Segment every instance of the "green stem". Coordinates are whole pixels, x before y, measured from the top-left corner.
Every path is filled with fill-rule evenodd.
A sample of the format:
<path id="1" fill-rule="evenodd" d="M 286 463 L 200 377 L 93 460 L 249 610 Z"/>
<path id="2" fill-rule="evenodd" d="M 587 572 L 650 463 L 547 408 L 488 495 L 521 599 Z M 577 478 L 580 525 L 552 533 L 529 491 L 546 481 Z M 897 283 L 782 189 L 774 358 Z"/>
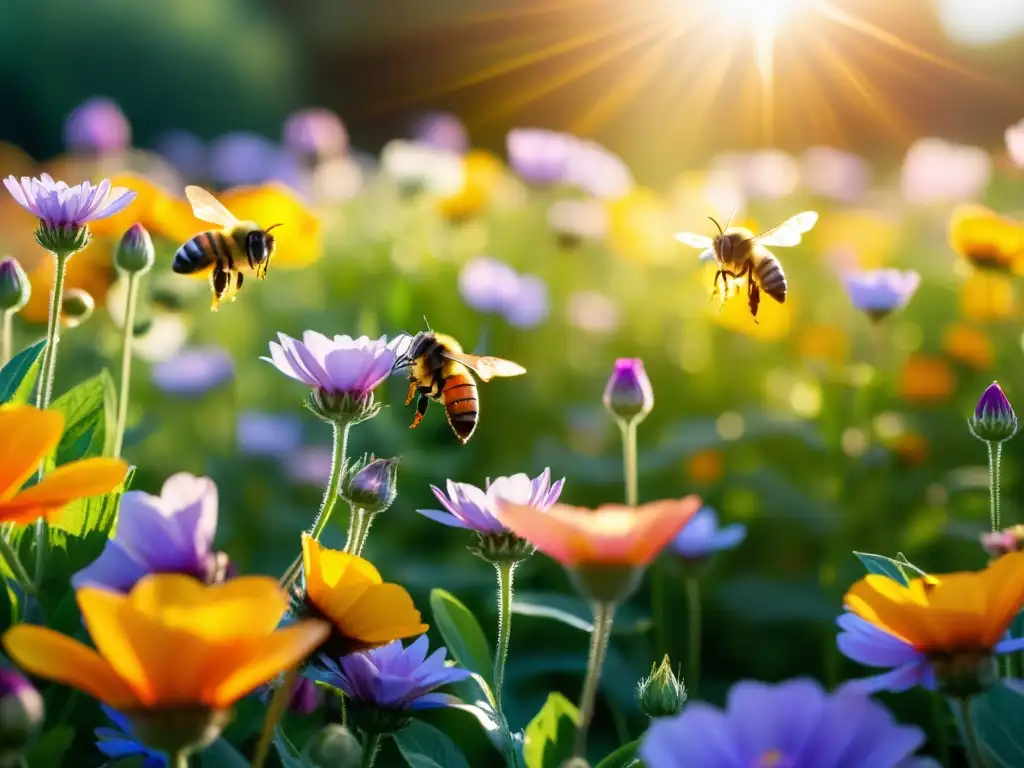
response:
<path id="1" fill-rule="evenodd" d="M 623 455 L 625 486 L 625 501 L 627 506 L 635 507 L 638 503 L 638 466 L 637 443 L 637 432 L 638 420 L 634 420 L 620 422 L 623 436 Z"/>
<path id="2" fill-rule="evenodd" d="M 312 527 L 310 534 L 315 540 L 319 539 L 329 520 L 338 498 L 338 492 L 344 471 L 349 428 L 348 424 L 340 425 L 335 423 L 333 433 L 334 446 L 330 478 L 319 510 Z M 297 579 L 302 569 L 302 557 L 301 553 L 281 578 L 280 583 L 285 590 L 290 589 Z"/>
<path id="3" fill-rule="evenodd" d="M 1002 443 L 997 441 L 985 441 L 988 449 L 989 469 L 990 515 L 993 532 L 1000 530 L 1001 526 L 1000 504 L 1001 480 L 1001 463 Z"/>
<path id="4" fill-rule="evenodd" d="M 961 713 L 964 731 L 964 745 L 966 753 L 968 765 L 972 768 L 986 768 L 978 742 L 971 711 L 971 704 L 970 699 L 963 699 L 958 702 Z"/>
<path id="5" fill-rule="evenodd" d="M 363 754 L 361 764 L 361 768 L 372 768 L 375 762 L 381 747 L 382 735 L 375 733 L 367 735 L 363 748 Z"/>
<path id="6" fill-rule="evenodd" d="M 695 577 L 687 577 L 686 583 L 689 639 L 688 644 L 688 674 L 685 682 L 691 696 L 695 696 L 698 690 L 701 659 L 701 605 L 699 583 Z"/>
<path id="7" fill-rule="evenodd" d="M 345 552 L 350 552 L 360 558 L 368 538 L 369 531 L 376 515 L 368 512 L 362 508 L 352 507 L 352 516 L 354 521 L 353 526 L 350 526 L 350 542 L 346 544 Z M 355 532 L 351 534 L 353 527 Z"/>
<path id="8" fill-rule="evenodd" d="M 498 634 L 494 666 L 495 703 L 509 766 L 514 766 L 514 750 L 511 731 L 505 716 L 503 706 L 503 692 L 504 674 L 510 640 L 514 575 L 517 563 L 513 561 L 495 562 L 498 584 Z"/>
<path id="9" fill-rule="evenodd" d="M 587 671 L 579 708 L 579 724 L 576 734 L 573 752 L 573 757 L 584 757 L 589 726 L 593 717 L 599 680 L 610 637 L 613 622 L 615 606 L 609 603 L 595 603 L 593 607 L 594 613 L 594 627 L 591 634 L 591 642 L 588 660 Z"/>
<path id="10" fill-rule="evenodd" d="M 8 541 L 5 535 L 0 534 L 0 557 L 1 555 L 19 584 L 26 593 L 33 596 L 38 594 L 32 580 L 14 549 Z"/>
<path id="11" fill-rule="evenodd" d="M 947 719 L 947 711 L 944 704 L 943 697 L 939 694 L 929 695 L 931 706 L 933 723 L 935 730 L 936 753 L 941 765 L 947 768 L 951 767 L 951 749 Z"/>
<path id="12" fill-rule="evenodd" d="M 296 667 L 286 672 L 283 680 L 274 692 L 273 697 L 266 711 L 263 726 L 252 763 L 252 768 L 262 768 L 269 752 L 276 728 L 286 709 L 291 692 L 298 677 L 298 668 Z"/>
<path id="13" fill-rule="evenodd" d="M 168 756 L 168 768 L 189 768 L 189 756 L 187 751 L 183 750 Z"/>
<path id="14" fill-rule="evenodd" d="M 13 357 L 13 319 L 15 312 L 12 310 L 4 310 L 2 320 L 2 346 L 0 346 L 0 367 L 4 366 Z"/>
<path id="15" fill-rule="evenodd" d="M 124 318 L 120 389 L 118 400 L 118 409 L 113 450 L 113 457 L 121 457 L 128 410 L 132 357 L 132 344 L 138 293 L 141 276 L 138 272 L 130 272 L 128 276 L 126 307 Z"/>

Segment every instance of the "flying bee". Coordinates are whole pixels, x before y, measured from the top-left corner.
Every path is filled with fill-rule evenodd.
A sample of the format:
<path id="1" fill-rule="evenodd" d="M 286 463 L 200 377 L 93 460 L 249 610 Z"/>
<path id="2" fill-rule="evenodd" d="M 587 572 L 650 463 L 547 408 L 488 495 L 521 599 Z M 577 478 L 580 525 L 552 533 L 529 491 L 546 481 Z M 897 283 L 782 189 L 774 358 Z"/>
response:
<path id="1" fill-rule="evenodd" d="M 730 296 L 730 289 L 738 290 L 738 280 L 747 278 L 747 296 L 750 313 L 756 319 L 762 291 L 780 303 L 784 303 L 787 295 L 787 282 L 780 262 L 766 246 L 789 247 L 799 245 L 803 234 L 811 230 L 819 218 L 817 212 L 807 211 L 793 216 L 782 223 L 758 235 L 743 227 L 730 227 L 732 216 L 723 228 L 711 217 L 719 233 L 714 238 L 687 232 L 676 233 L 675 238 L 686 245 L 706 250 L 699 257 L 701 261 L 714 260 L 718 265 L 711 299 L 721 295 L 722 306 Z M 722 283 L 722 292 L 719 294 L 719 279 Z"/>
<path id="2" fill-rule="evenodd" d="M 268 266 L 275 249 L 275 239 L 270 233 L 279 223 L 265 229 L 254 222 L 239 220 L 209 192 L 197 186 L 186 186 L 185 192 L 197 219 L 222 226 L 221 230 L 210 230 L 198 234 L 180 247 L 175 254 L 172 267 L 175 273 L 188 275 L 210 270 L 210 282 L 213 295 L 211 309 L 216 311 L 221 300 L 234 300 L 243 283 L 243 272 L 247 267 L 260 281 L 265 278 Z"/>
<path id="3" fill-rule="evenodd" d="M 495 357 L 475 355 L 464 353 L 458 341 L 451 336 L 427 330 L 412 336 L 406 352 L 395 361 L 394 370 L 407 369 L 410 383 L 405 405 L 409 405 L 418 393 L 417 410 L 410 428 L 418 427 L 424 417 L 430 400 L 438 401 L 444 407 L 448 423 L 462 444 L 466 444 L 474 432 L 479 419 L 479 405 L 477 385 L 471 371 L 486 383 L 495 377 L 510 377 L 525 374 L 525 368 L 513 362 Z"/>

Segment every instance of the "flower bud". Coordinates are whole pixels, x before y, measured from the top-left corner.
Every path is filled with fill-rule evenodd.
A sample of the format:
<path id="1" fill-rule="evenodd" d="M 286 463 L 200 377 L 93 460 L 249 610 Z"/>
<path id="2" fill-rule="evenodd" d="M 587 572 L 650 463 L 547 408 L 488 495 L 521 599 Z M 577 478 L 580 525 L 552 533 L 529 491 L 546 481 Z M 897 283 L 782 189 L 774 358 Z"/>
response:
<path id="1" fill-rule="evenodd" d="M 1002 531 L 986 532 L 981 535 L 981 546 L 992 558 L 997 558 L 1003 555 L 1024 550 L 1024 525 L 1016 525 Z"/>
<path id="2" fill-rule="evenodd" d="M 398 493 L 398 464 L 401 459 L 377 459 L 372 456 L 364 456 L 362 460 L 354 463 L 346 469 L 345 476 L 341 489 L 341 496 L 351 504 L 372 514 L 382 512 L 392 505 Z"/>
<path id="3" fill-rule="evenodd" d="M 141 224 L 136 222 L 125 232 L 116 250 L 115 259 L 116 266 L 125 272 L 143 274 L 149 271 L 153 264 L 155 259 L 153 242 L 149 233 Z"/>
<path id="4" fill-rule="evenodd" d="M 998 383 L 993 382 L 985 391 L 979 400 L 973 415 L 968 421 L 969 429 L 974 436 L 983 441 L 990 442 L 1002 442 L 1011 438 L 1016 434 L 1018 427 L 1018 421 L 1012 407 Z"/>
<path id="5" fill-rule="evenodd" d="M 42 697 L 26 679 L 14 670 L 0 668 L 0 765 L 5 765 L 9 763 L 18 764 L 16 758 L 34 739 L 44 720 L 44 706 Z"/>
<path id="6" fill-rule="evenodd" d="M 62 323 L 65 328 L 74 328 L 86 322 L 92 315 L 95 309 L 95 302 L 92 296 L 84 290 L 76 288 L 71 288 L 64 293 L 61 313 Z"/>
<path id="7" fill-rule="evenodd" d="M 31 295 L 31 285 L 25 272 L 17 260 L 7 256 L 0 263 L 0 311 L 7 312 L 17 312 L 27 303 Z"/>
<path id="8" fill-rule="evenodd" d="M 345 727 L 338 724 L 328 724 L 311 738 L 304 748 L 301 756 L 304 764 L 318 768 L 357 768 L 362 764 L 363 750 L 357 738 Z"/>
<path id="9" fill-rule="evenodd" d="M 645 371 L 642 360 L 633 358 L 618 358 L 615 363 L 615 369 L 606 386 L 603 397 L 604 406 L 616 419 L 627 422 L 640 421 L 654 408 L 654 396 L 650 381 Z"/>
<path id="10" fill-rule="evenodd" d="M 674 716 L 680 712 L 687 698 L 686 690 L 682 681 L 672 671 L 668 655 L 666 655 L 660 665 L 652 665 L 651 673 L 638 684 L 637 695 L 641 709 L 647 715 L 653 718 Z"/>

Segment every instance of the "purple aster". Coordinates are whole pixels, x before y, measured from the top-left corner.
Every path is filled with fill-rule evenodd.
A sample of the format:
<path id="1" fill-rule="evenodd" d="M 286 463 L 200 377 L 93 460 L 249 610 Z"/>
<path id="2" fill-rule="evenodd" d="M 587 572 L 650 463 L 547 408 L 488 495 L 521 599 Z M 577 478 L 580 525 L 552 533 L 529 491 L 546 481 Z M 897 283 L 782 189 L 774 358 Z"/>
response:
<path id="1" fill-rule="evenodd" d="M 671 550 L 685 559 L 692 560 L 699 560 L 724 550 L 735 549 L 746 537 L 746 527 L 738 523 L 720 528 L 717 513 L 711 507 L 702 507 L 677 535 L 670 545 Z"/>
<path id="2" fill-rule="evenodd" d="M 920 283 L 920 275 L 914 271 L 902 271 L 894 269 L 849 271 L 842 277 L 845 287 L 854 306 L 875 318 L 879 319 L 905 306 L 912 298 Z"/>
<path id="3" fill-rule="evenodd" d="M 521 275 L 517 282 L 515 299 L 506 309 L 504 316 L 507 323 L 515 328 L 528 329 L 534 328 L 542 324 L 549 314 L 550 306 L 549 292 L 546 284 L 540 277 L 533 275 Z"/>
<path id="4" fill-rule="evenodd" d="M 172 130 L 162 134 L 157 140 L 156 145 L 157 152 L 177 170 L 186 180 L 198 180 L 203 178 L 207 165 L 207 147 L 203 140 L 194 134 L 181 130 Z"/>
<path id="5" fill-rule="evenodd" d="M 1013 437 L 1018 431 L 1019 423 L 1013 408 L 998 382 L 993 382 L 983 393 L 978 402 L 972 418 L 968 419 L 968 426 L 973 435 L 980 440 L 999 443 Z"/>
<path id="6" fill-rule="evenodd" d="M 278 159 L 279 149 L 275 143 L 264 137 L 246 132 L 235 132 L 220 136 L 211 143 L 209 153 L 209 174 L 218 185 L 228 186 L 258 184 L 266 180 Z"/>
<path id="7" fill-rule="evenodd" d="M 310 108 L 293 113 L 284 123 L 282 135 L 283 144 L 289 150 L 299 155 L 318 161 L 343 154 L 347 151 L 349 143 L 348 133 L 340 117 L 332 111 L 324 108 Z"/>
<path id="8" fill-rule="evenodd" d="M 94 732 L 98 740 L 96 744 L 98 750 L 112 761 L 119 761 L 137 757 L 143 759 L 139 768 L 166 768 L 167 760 L 163 754 L 147 747 L 138 740 L 127 717 L 106 705 L 101 705 L 101 709 L 114 726 L 97 728 Z"/>
<path id="9" fill-rule="evenodd" d="M 565 181 L 600 199 L 618 199 L 627 194 L 634 185 L 634 180 L 631 172 L 624 161 L 606 148 L 592 141 L 580 141 L 575 145 L 570 155 Z"/>
<path id="10" fill-rule="evenodd" d="M 213 549 L 218 513 L 218 489 L 210 478 L 177 473 L 166 480 L 158 497 L 139 491 L 127 491 L 121 499 L 119 521 L 115 538 L 107 542 L 99 558 L 71 578 L 75 590 L 87 585 L 95 585 L 126 593 L 142 578 L 151 573 L 183 573 L 211 583 L 223 580 L 227 566 L 226 557 Z"/>
<path id="11" fill-rule="evenodd" d="M 70 113 L 64 124 L 64 141 L 69 151 L 85 154 L 100 154 L 116 152 L 127 149 L 131 142 L 131 131 L 130 124 L 118 105 L 112 99 L 97 97 L 86 101 Z"/>
<path id="12" fill-rule="evenodd" d="M 431 111 L 418 118 L 414 123 L 412 132 L 414 140 L 418 143 L 437 149 L 460 154 L 464 154 L 469 149 L 469 138 L 465 127 L 460 119 L 453 114 L 441 111 Z"/>
<path id="13" fill-rule="evenodd" d="M 237 442 L 242 453 L 252 456 L 273 457 L 282 457 L 290 455 L 302 444 L 302 422 L 294 416 L 250 411 L 245 411 L 239 415 L 237 425 Z"/>
<path id="14" fill-rule="evenodd" d="M 471 484 L 447 481 L 447 495 L 435 486 L 431 486 L 432 491 L 445 510 L 416 510 L 421 514 L 445 525 L 474 531 L 483 535 L 494 535 L 504 533 L 507 528 L 498 520 L 497 500 L 504 500 L 515 504 L 528 505 L 546 511 L 558 500 L 564 483 L 564 478 L 552 484 L 550 470 L 546 468 L 542 473 L 532 480 L 524 473 L 487 480 L 484 491 Z"/>
<path id="15" fill-rule="evenodd" d="M 532 128 L 512 129 L 507 136 L 506 144 L 510 167 L 529 184 L 546 185 L 568 183 L 569 169 L 580 142 L 578 138 L 568 133 Z"/>
<path id="16" fill-rule="evenodd" d="M 602 398 L 604 406 L 615 418 L 629 420 L 645 418 L 654 407 L 654 397 L 653 388 L 644 366 L 643 360 L 638 358 L 618 358 L 615 362 L 615 367 L 606 385 Z"/>
<path id="17" fill-rule="evenodd" d="M 183 350 L 173 357 L 155 364 L 152 369 L 153 382 L 163 393 L 187 397 L 204 394 L 232 380 L 234 376 L 234 364 L 227 351 L 218 347 L 195 347 Z"/>
<path id="18" fill-rule="evenodd" d="M 913 755 L 926 739 L 918 727 L 899 725 L 883 705 L 862 694 L 851 691 L 826 692 L 817 682 L 805 678 L 774 684 L 743 680 L 732 687 L 724 711 L 703 702 L 689 703 L 679 716 L 654 721 L 644 738 L 638 754 L 648 768 L 870 768 L 905 768 L 935 764 L 914 759 Z"/>
<path id="19" fill-rule="evenodd" d="M 478 257 L 466 262 L 459 275 L 459 289 L 465 303 L 480 313 L 503 313 L 512 306 L 516 298 L 519 286 L 519 275 L 514 269 L 503 262 L 489 257 Z"/>
<path id="20" fill-rule="evenodd" d="M 56 182 L 44 172 L 39 178 L 21 177 L 20 181 L 13 176 L 6 177 L 4 184 L 16 202 L 38 218 L 43 225 L 52 228 L 78 228 L 92 221 L 106 218 L 124 210 L 135 198 L 137 193 L 122 187 L 112 187 L 109 180 L 103 180 L 98 186 L 87 182 L 71 187 L 61 180 Z"/>
<path id="21" fill-rule="evenodd" d="M 332 339 L 314 331 L 305 331 L 301 342 L 284 334 L 278 334 L 280 343 L 270 342 L 271 358 L 260 358 L 273 364 L 279 371 L 311 388 L 325 393 L 362 398 L 371 393 L 390 375 L 397 358 L 396 349 L 405 337 L 399 336 L 388 342 L 386 335 L 372 341 L 366 336 L 355 339 L 347 335 L 337 335 Z"/>
<path id="22" fill-rule="evenodd" d="M 466 680 L 472 674 L 467 670 L 445 665 L 446 648 L 439 648 L 428 657 L 428 638 L 424 634 L 405 648 L 399 640 L 369 651 L 347 655 L 336 660 L 321 656 L 320 661 L 325 669 L 311 668 L 306 674 L 321 682 L 342 690 L 354 703 L 371 706 L 376 709 L 402 712 L 444 707 L 457 700 L 452 696 L 434 691 L 442 686 Z"/>
<path id="23" fill-rule="evenodd" d="M 1003 418 L 1015 418 L 1015 413 L 1003 390 L 997 382 L 993 382 L 983 393 L 976 406 L 975 413 L 975 418 L 980 420 L 986 417 Z"/>

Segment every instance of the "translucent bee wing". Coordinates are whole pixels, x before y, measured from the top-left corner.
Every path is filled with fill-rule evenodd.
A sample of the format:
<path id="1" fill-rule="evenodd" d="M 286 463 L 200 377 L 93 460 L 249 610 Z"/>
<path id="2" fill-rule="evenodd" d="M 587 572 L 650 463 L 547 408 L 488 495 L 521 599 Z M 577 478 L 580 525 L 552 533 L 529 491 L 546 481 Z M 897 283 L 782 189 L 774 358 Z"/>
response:
<path id="1" fill-rule="evenodd" d="M 716 260 L 715 252 L 713 248 L 708 248 L 701 253 L 698 257 L 698 262 L 711 262 Z"/>
<path id="2" fill-rule="evenodd" d="M 209 192 L 199 186 L 187 186 L 184 191 L 191 205 L 195 218 L 224 227 L 231 227 L 237 224 L 239 220 Z"/>
<path id="3" fill-rule="evenodd" d="M 764 246 L 791 247 L 800 243 L 803 234 L 812 229 L 819 217 L 815 211 L 805 211 L 794 216 L 775 227 L 759 235 L 755 239 L 757 243 Z"/>
<path id="4" fill-rule="evenodd" d="M 684 244 L 695 248 L 704 249 L 711 248 L 713 244 L 712 238 L 702 235 L 689 232 L 678 232 L 673 236 L 676 240 Z"/>
<path id="5" fill-rule="evenodd" d="M 496 377 L 512 377 L 525 374 L 526 369 L 514 362 L 491 356 L 479 356 L 445 350 L 442 354 L 448 359 L 461 363 L 474 371 L 482 381 L 487 382 Z"/>

